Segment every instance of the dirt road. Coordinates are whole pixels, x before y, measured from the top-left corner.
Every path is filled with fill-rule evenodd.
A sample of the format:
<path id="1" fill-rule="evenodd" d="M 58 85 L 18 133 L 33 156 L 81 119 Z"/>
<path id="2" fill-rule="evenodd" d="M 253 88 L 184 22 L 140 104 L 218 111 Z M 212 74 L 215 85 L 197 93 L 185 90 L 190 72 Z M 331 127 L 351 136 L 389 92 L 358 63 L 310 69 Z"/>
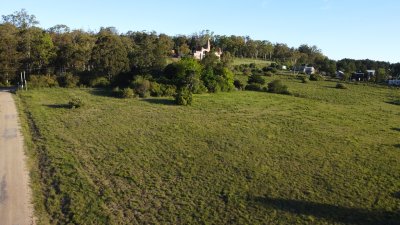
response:
<path id="1" fill-rule="evenodd" d="M 20 131 L 20 126 L 18 122 L 18 117 L 16 107 L 11 94 L 8 91 L 0 90 L 0 225 L 28 225 L 33 224 L 32 206 L 30 202 L 31 196 L 31 192 L 29 186 L 29 179 L 28 170 L 26 166 L 23 144 L 23 138 Z"/>

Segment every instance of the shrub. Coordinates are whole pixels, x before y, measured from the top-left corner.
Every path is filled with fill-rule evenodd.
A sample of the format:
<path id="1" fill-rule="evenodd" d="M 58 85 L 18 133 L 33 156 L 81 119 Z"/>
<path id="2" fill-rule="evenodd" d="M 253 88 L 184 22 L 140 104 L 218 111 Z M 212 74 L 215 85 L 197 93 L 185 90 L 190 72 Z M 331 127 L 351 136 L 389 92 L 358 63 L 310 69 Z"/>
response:
<path id="1" fill-rule="evenodd" d="M 53 87 L 57 87 L 59 86 L 56 76 L 44 75 L 32 75 L 30 76 L 30 80 L 28 83 L 28 87 L 33 88 L 40 88 Z"/>
<path id="2" fill-rule="evenodd" d="M 145 78 L 142 76 L 137 76 L 133 82 L 132 85 L 135 91 L 139 96 L 139 97 L 144 98 L 148 97 L 150 91 L 150 87 L 151 85 L 150 81 Z"/>
<path id="3" fill-rule="evenodd" d="M 251 83 L 253 84 L 249 84 L 245 86 L 245 90 L 254 91 L 261 91 L 262 87 L 261 84 L 255 83 Z"/>
<path id="4" fill-rule="evenodd" d="M 131 98 L 135 97 L 135 93 L 134 93 L 133 89 L 132 89 L 128 87 L 129 88 L 126 88 L 122 89 L 121 93 L 121 97 L 124 98 Z"/>
<path id="5" fill-rule="evenodd" d="M 267 67 L 264 67 L 262 70 L 265 72 L 277 73 L 278 71 L 275 67 L 271 66 Z"/>
<path id="6" fill-rule="evenodd" d="M 60 76 L 57 78 L 58 82 L 61 87 L 72 88 L 77 87 L 77 85 L 79 81 L 79 77 L 75 76 L 74 76 L 70 73 L 65 74 L 67 75 Z"/>
<path id="7" fill-rule="evenodd" d="M 272 77 L 273 75 L 273 73 L 269 71 L 266 71 L 262 74 L 265 76 Z"/>
<path id="8" fill-rule="evenodd" d="M 176 86 L 172 85 L 168 85 L 162 84 L 161 87 L 161 91 L 162 89 L 163 96 L 174 96 L 176 92 Z"/>
<path id="9" fill-rule="evenodd" d="M 310 80 L 313 81 L 319 81 L 323 80 L 323 77 L 321 75 L 317 74 L 311 74 L 310 76 Z"/>
<path id="10" fill-rule="evenodd" d="M 176 104 L 181 105 L 185 105 L 183 106 L 190 105 L 191 105 L 193 99 L 192 98 L 192 93 L 188 88 L 184 87 L 184 88 L 179 89 L 175 97 Z"/>
<path id="11" fill-rule="evenodd" d="M 242 72 L 243 72 L 243 75 L 248 76 L 252 75 L 251 74 L 251 70 L 248 68 L 244 68 Z"/>
<path id="12" fill-rule="evenodd" d="M 290 92 L 288 90 L 287 86 L 283 84 L 280 80 L 275 80 L 269 83 L 268 84 L 268 89 L 267 91 L 271 93 L 286 94 L 290 94 Z"/>
<path id="13" fill-rule="evenodd" d="M 235 88 L 237 88 L 239 90 L 243 90 L 245 87 L 245 85 L 239 80 L 234 80 L 234 84 Z"/>
<path id="14" fill-rule="evenodd" d="M 161 85 L 159 83 L 155 82 L 151 82 L 150 85 L 150 95 L 156 97 L 158 97 L 163 96 L 163 92 L 161 88 Z"/>
<path id="15" fill-rule="evenodd" d="M 75 108 L 79 108 L 84 106 L 85 104 L 82 98 L 76 97 L 77 96 L 73 97 L 72 97 L 69 102 L 68 104 L 70 108 L 74 109 Z"/>
<path id="16" fill-rule="evenodd" d="M 98 77 L 96 78 L 91 80 L 90 82 L 90 86 L 93 87 L 107 87 L 111 84 L 110 83 L 108 79 L 104 77 Z"/>
<path id="17" fill-rule="evenodd" d="M 121 91 L 119 87 L 114 87 L 112 90 L 112 95 L 115 97 L 121 97 Z"/>
<path id="18" fill-rule="evenodd" d="M 265 81 L 262 76 L 253 74 L 253 75 L 250 76 L 248 80 L 248 83 L 251 84 L 261 84 L 261 85 L 265 84 Z"/>
<path id="19" fill-rule="evenodd" d="M 303 83 L 308 83 L 309 79 L 308 80 L 307 76 L 298 76 L 298 79 Z"/>
<path id="20" fill-rule="evenodd" d="M 345 84 L 341 83 L 337 83 L 336 86 L 337 89 L 347 89 L 347 86 Z"/>

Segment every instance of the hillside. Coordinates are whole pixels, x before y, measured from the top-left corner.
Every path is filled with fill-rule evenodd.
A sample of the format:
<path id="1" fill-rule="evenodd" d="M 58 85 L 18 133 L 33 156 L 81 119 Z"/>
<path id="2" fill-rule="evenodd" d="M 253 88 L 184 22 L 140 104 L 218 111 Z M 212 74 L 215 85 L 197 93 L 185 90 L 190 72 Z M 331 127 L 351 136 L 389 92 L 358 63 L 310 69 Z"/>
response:
<path id="1" fill-rule="evenodd" d="M 400 219 L 400 166 L 399 161 L 400 105 L 390 104 L 400 98 L 399 89 L 348 84 L 347 90 L 334 89 L 336 83 L 324 81 L 304 84 L 295 79 L 281 77 L 295 96 L 281 95 L 250 91 L 196 95 L 193 105 L 189 107 L 175 106 L 171 98 L 123 99 L 109 97 L 108 92 L 100 89 L 41 89 L 18 93 L 17 98 L 23 114 L 24 124 L 30 123 L 30 130 L 25 126 L 30 156 L 37 161 L 32 163 L 36 209 L 43 223 L 104 224 L 354 224 L 396 224 Z M 65 106 L 72 96 L 81 96 L 86 102 L 86 106 L 76 109 L 70 109 Z"/>

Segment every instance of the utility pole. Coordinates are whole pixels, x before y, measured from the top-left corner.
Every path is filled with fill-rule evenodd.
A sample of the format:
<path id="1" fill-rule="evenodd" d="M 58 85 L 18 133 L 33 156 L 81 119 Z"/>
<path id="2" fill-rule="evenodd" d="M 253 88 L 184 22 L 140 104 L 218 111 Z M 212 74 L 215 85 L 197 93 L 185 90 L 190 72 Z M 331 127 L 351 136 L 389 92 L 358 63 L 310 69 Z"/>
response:
<path id="1" fill-rule="evenodd" d="M 24 70 L 24 79 L 26 92 L 28 90 L 26 78 L 26 74 Z"/>

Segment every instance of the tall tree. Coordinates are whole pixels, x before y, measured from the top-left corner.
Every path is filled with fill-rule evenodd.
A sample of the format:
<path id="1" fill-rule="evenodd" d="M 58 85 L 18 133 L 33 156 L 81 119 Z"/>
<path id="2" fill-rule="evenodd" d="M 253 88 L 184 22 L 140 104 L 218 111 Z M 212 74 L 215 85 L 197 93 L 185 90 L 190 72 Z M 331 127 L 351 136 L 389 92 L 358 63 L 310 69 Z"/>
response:
<path id="1" fill-rule="evenodd" d="M 114 76 L 122 72 L 128 71 L 129 67 L 128 53 L 119 36 L 113 34 L 108 32 L 100 32 L 95 45 L 93 49 L 91 57 L 91 61 L 93 65 L 95 70 L 102 75 L 106 75 L 111 82 Z"/>
<path id="2" fill-rule="evenodd" d="M 14 78 L 19 67 L 19 54 L 17 50 L 18 41 L 17 38 L 18 31 L 15 26 L 9 23 L 5 23 L 0 25 L 0 75 L 1 77 L 0 84 L 2 80 L 4 82 Z"/>
<path id="3" fill-rule="evenodd" d="M 26 29 L 36 25 L 39 24 L 39 23 L 34 15 L 29 15 L 27 11 L 24 9 L 19 10 L 21 11 L 15 11 L 14 14 L 6 15 L 4 15 L 2 16 L 3 22 L 12 24 L 18 28 L 22 29 Z"/>

